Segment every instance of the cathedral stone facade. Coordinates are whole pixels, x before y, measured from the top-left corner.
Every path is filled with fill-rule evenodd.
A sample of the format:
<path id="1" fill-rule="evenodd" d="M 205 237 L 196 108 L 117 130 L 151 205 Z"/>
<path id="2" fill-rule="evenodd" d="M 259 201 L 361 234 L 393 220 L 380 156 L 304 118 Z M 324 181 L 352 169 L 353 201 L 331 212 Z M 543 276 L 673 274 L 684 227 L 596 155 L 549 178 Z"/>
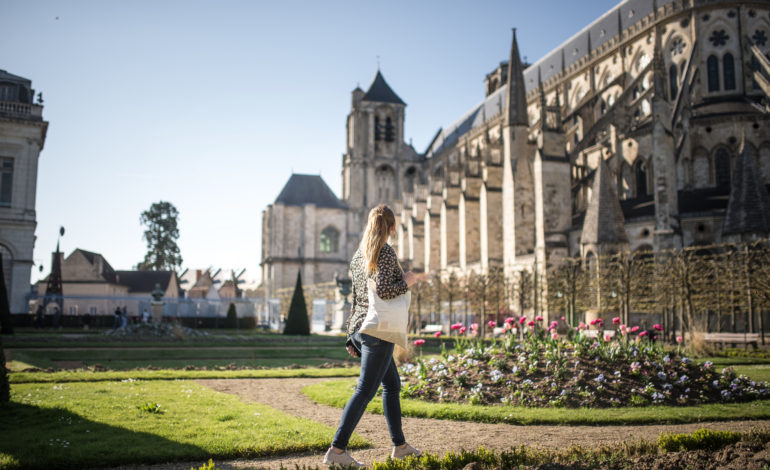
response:
<path id="1" fill-rule="evenodd" d="M 399 227 L 393 243 L 404 265 L 414 270 L 480 272 L 500 266 L 510 278 L 523 270 L 545 272 L 546 267 L 567 256 L 591 257 L 621 250 L 660 250 L 770 236 L 770 118 L 768 102 L 770 60 L 770 1 L 662 0 L 625 0 L 532 65 L 522 64 L 514 30 L 509 59 L 486 75 L 484 100 L 452 123 L 440 129 L 426 150 L 419 153 L 403 140 L 405 104 L 378 72 L 368 91 L 355 88 L 347 123 L 347 143 L 342 165 L 343 193 L 336 208 L 347 241 L 338 254 L 340 263 L 348 261 L 355 249 L 369 208 L 383 201 L 395 208 Z M 301 227 L 306 251 L 316 253 L 321 226 L 316 210 L 306 205 L 279 223 Z M 276 266 L 263 254 L 264 282 L 283 287 L 289 284 L 268 272 Z M 275 246 L 271 222 L 263 222 L 263 245 Z M 315 214 L 312 228 L 306 224 L 308 210 Z M 293 260 L 297 267 L 306 263 L 301 256 Z"/>

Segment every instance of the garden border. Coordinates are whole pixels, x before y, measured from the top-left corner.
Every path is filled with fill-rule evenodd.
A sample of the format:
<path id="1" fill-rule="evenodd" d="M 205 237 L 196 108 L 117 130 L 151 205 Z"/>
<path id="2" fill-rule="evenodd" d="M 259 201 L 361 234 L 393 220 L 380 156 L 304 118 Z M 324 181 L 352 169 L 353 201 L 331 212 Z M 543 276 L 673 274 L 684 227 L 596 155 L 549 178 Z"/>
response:
<path id="1" fill-rule="evenodd" d="M 622 425 L 645 424 L 682 424 L 709 421 L 755 420 L 770 419 L 770 400 L 758 400 L 751 402 L 720 404 L 707 404 L 695 406 L 662 406 L 599 408 L 548 408 L 504 406 L 485 406 L 450 403 L 431 403 L 418 400 L 401 398 L 402 416 L 418 417 L 449 420 L 531 425 Z M 301 392 L 315 402 L 326 405 L 343 408 L 352 394 L 353 381 L 349 379 L 332 380 L 304 387 Z M 366 411 L 382 415 L 382 405 L 378 400 L 372 400 Z"/>

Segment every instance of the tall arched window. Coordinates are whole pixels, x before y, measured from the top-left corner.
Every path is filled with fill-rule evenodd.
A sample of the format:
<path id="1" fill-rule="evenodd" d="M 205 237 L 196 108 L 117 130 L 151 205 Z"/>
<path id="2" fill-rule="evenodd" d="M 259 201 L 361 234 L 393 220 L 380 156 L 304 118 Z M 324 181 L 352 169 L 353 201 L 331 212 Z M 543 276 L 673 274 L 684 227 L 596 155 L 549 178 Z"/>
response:
<path id="1" fill-rule="evenodd" d="M 333 226 L 328 226 L 321 232 L 320 237 L 320 251 L 323 253 L 334 253 L 338 252 L 339 248 L 339 233 Z"/>
<path id="2" fill-rule="evenodd" d="M 734 67 L 734 60 L 732 54 L 726 53 L 723 58 L 723 70 L 724 86 L 725 90 L 735 90 L 736 88 L 735 72 Z"/>
<path id="3" fill-rule="evenodd" d="M 382 127 L 380 123 L 379 117 L 375 116 L 374 119 L 374 127 L 375 141 L 379 141 L 382 140 Z"/>
<path id="4" fill-rule="evenodd" d="M 403 191 L 407 193 L 413 193 L 414 191 L 416 180 L 416 175 L 417 175 L 415 167 L 410 167 L 404 174 Z"/>
<path id="5" fill-rule="evenodd" d="M 731 179 L 730 170 L 730 155 L 726 148 L 721 148 L 716 152 L 715 161 L 715 182 L 717 187 L 729 187 Z"/>
<path id="6" fill-rule="evenodd" d="M 670 94 L 671 100 L 675 100 L 678 92 L 677 68 L 676 64 L 672 64 L 669 69 L 669 80 Z"/>
<path id="7" fill-rule="evenodd" d="M 720 87 L 719 82 L 719 66 L 717 57 L 714 55 L 710 55 L 707 60 L 708 91 L 710 92 L 719 91 Z"/>
<path id="8" fill-rule="evenodd" d="M 395 133 L 395 129 L 392 123 L 391 117 L 387 117 L 386 119 L 385 130 L 385 141 L 389 142 L 393 142 L 394 140 Z"/>
<path id="9" fill-rule="evenodd" d="M 648 182 L 647 170 L 646 165 L 644 161 L 640 160 L 635 166 L 636 193 L 636 197 L 646 196 L 648 193 L 648 187 L 647 180 Z"/>

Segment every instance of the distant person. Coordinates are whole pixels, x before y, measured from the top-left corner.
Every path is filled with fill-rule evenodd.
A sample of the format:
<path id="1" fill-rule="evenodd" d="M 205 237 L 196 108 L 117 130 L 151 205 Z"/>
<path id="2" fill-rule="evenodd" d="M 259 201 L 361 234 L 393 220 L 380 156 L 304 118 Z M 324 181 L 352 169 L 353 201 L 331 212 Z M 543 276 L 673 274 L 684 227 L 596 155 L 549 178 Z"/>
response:
<path id="1" fill-rule="evenodd" d="M 114 317 L 113 330 L 115 330 L 121 327 L 122 321 L 122 313 L 120 307 L 116 307 L 115 311 L 114 312 Z"/>
<path id="2" fill-rule="evenodd" d="M 142 314 L 142 322 L 146 324 L 150 322 L 150 315 L 149 310 L 145 307 Z"/>
<path id="3" fill-rule="evenodd" d="M 124 306 L 121 311 L 121 320 L 120 329 L 123 330 L 126 328 L 128 321 L 127 310 L 126 306 Z"/>
<path id="4" fill-rule="evenodd" d="M 35 314 L 34 325 L 35 328 L 43 328 L 44 326 L 44 316 L 45 310 L 42 304 L 38 304 L 37 309 Z"/>
<path id="5" fill-rule="evenodd" d="M 361 369 L 358 385 L 343 411 L 341 420 L 333 441 L 323 460 L 324 464 L 359 467 L 364 466 L 346 452 L 348 442 L 369 403 L 375 396 L 381 383 L 383 387 L 383 409 L 393 446 L 390 458 L 401 459 L 407 456 L 419 456 L 421 452 L 407 444 L 402 429 L 400 399 L 401 383 L 398 370 L 393 358 L 394 344 L 360 332 L 359 330 L 368 310 L 368 280 L 373 279 L 376 285 L 377 294 L 384 299 L 392 299 L 406 293 L 411 285 L 426 279 L 426 275 L 418 275 L 411 272 L 404 273 L 398 263 L 397 257 L 392 247 L 386 243 L 395 230 L 395 215 L 388 206 L 381 204 L 370 211 L 361 243 L 350 264 L 353 284 L 353 299 L 351 315 L 347 327 L 348 338 L 346 346 L 350 356 L 361 357 Z"/>
<path id="6" fill-rule="evenodd" d="M 86 313 L 82 318 L 82 322 L 83 328 L 86 331 L 90 329 L 91 318 L 90 314 Z"/>
<path id="7" fill-rule="evenodd" d="M 62 313 L 60 308 L 57 305 L 55 308 L 53 321 L 53 325 L 54 329 L 62 329 L 61 321 L 61 317 Z"/>

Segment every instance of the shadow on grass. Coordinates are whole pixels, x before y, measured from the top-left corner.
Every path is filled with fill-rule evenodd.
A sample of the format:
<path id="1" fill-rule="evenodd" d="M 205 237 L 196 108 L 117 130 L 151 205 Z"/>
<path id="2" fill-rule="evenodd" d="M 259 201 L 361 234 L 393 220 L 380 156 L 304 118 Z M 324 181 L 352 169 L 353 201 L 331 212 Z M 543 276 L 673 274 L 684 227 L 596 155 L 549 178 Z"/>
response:
<path id="1" fill-rule="evenodd" d="M 153 434 L 133 431 L 88 420 L 65 409 L 41 407 L 11 402 L 0 408 L 0 469 L 22 468 L 26 469 L 79 468 L 125 464 L 154 463 L 167 462 L 173 460 L 196 460 L 209 458 L 210 454 L 197 446 L 175 442 Z M 136 419 L 155 419 L 153 415 Z"/>

